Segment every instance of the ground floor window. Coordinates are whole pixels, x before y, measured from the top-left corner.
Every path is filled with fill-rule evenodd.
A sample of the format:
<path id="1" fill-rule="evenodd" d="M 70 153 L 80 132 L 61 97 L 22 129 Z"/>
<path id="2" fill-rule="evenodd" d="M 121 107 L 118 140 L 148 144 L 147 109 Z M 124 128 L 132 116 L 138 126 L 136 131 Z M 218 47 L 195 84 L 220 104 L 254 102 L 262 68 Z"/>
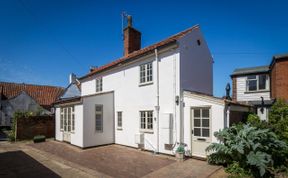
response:
<path id="1" fill-rule="evenodd" d="M 62 131 L 69 132 L 74 132 L 75 130 L 75 117 L 74 106 L 69 106 L 65 107 L 61 107 L 60 110 L 60 128 Z"/>
<path id="2" fill-rule="evenodd" d="M 193 114 L 193 124 L 194 136 L 203 137 L 210 137 L 210 108 L 195 108 Z"/>
<path id="3" fill-rule="evenodd" d="M 96 105 L 95 108 L 95 130 L 98 132 L 103 132 L 103 105 Z"/>
<path id="4" fill-rule="evenodd" d="M 140 129 L 144 131 L 153 131 L 153 111 L 140 111 Z"/>
<path id="5" fill-rule="evenodd" d="M 117 112 L 117 127 L 118 129 L 122 129 L 122 112 L 118 111 L 120 112 Z"/>

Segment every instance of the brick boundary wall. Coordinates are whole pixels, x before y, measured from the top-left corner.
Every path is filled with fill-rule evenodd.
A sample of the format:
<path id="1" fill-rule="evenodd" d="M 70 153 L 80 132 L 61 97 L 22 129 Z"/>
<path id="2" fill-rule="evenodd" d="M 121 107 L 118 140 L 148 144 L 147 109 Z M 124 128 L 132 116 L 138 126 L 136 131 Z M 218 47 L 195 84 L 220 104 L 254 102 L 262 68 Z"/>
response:
<path id="1" fill-rule="evenodd" d="M 34 136 L 39 135 L 44 135 L 47 137 L 45 138 L 50 138 L 55 137 L 55 117 L 53 116 L 31 116 L 27 118 L 21 118 L 17 119 L 17 136 L 16 138 L 21 140 L 22 139 L 33 139 Z"/>

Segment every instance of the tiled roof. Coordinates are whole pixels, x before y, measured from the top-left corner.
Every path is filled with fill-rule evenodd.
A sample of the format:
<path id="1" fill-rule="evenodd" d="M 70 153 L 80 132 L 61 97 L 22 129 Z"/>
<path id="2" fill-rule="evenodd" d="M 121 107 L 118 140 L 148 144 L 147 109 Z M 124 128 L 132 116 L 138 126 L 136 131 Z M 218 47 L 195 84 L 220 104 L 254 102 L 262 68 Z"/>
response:
<path id="1" fill-rule="evenodd" d="M 249 74 L 264 73 L 269 72 L 269 66 L 261 66 L 257 67 L 243 68 L 241 68 L 235 69 L 232 74 L 231 76 L 245 75 Z"/>
<path id="2" fill-rule="evenodd" d="M 86 78 L 95 74 L 103 71 L 109 68 L 116 66 L 121 63 L 126 62 L 133 58 L 137 57 L 151 51 L 155 49 L 169 44 L 173 42 L 175 42 L 179 39 L 183 37 L 187 34 L 195 29 L 199 29 L 199 25 L 196 25 L 194 26 L 176 34 L 166 39 L 154 44 L 131 53 L 127 56 L 125 56 L 114 61 L 103 66 L 96 68 L 86 75 L 82 77 L 79 78 L 82 79 Z"/>
<path id="3" fill-rule="evenodd" d="M 18 96 L 22 91 L 24 91 L 35 100 L 38 104 L 42 106 L 47 107 L 51 106 L 56 100 L 59 96 L 64 90 L 63 88 L 59 87 L 52 86 L 36 85 L 21 83 L 0 82 L 0 95 L 5 98 L 8 99 Z"/>

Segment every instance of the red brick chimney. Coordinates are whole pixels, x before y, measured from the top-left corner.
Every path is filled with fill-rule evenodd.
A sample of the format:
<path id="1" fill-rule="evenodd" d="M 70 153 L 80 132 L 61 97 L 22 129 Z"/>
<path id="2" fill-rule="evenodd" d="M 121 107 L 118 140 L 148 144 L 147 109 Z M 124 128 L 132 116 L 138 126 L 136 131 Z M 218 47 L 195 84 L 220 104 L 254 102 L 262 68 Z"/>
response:
<path id="1" fill-rule="evenodd" d="M 128 56 L 131 53 L 140 49 L 141 49 L 141 33 L 137 30 L 132 27 L 132 16 L 128 15 L 130 16 L 127 16 L 128 24 L 126 28 L 124 30 L 124 56 Z"/>

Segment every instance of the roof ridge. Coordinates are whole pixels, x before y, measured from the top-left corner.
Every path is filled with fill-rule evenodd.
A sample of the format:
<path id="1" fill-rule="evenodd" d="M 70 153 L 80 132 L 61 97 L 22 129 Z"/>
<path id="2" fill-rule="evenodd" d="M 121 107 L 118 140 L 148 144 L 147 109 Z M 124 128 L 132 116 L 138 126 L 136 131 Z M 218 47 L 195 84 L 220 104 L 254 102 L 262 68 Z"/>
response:
<path id="1" fill-rule="evenodd" d="M 44 87 L 48 87 L 55 88 L 64 89 L 64 87 L 51 85 L 47 85 L 37 84 L 26 83 L 22 82 L 24 83 L 12 82 L 0 81 L 0 84 L 13 84 L 27 86 L 31 86 Z"/>
<path id="2" fill-rule="evenodd" d="M 269 67 L 269 65 L 263 65 L 261 66 L 249 67 L 235 68 L 235 70 L 239 69 L 237 70 L 245 69 L 256 68 Z"/>
<path id="3" fill-rule="evenodd" d="M 200 28 L 200 26 L 201 25 L 197 24 L 193 26 L 177 33 L 166 38 L 162 40 L 145 47 L 131 53 L 127 56 L 123 56 L 119 58 L 101 66 L 97 68 L 85 75 L 81 77 L 79 77 L 80 80 L 95 74 L 104 70 L 110 67 L 114 66 L 118 64 L 134 57 L 136 57 L 144 53 L 148 52 L 152 50 L 170 43 L 183 37 L 188 33 L 195 29 Z M 162 43 L 164 44 L 161 44 Z"/>

